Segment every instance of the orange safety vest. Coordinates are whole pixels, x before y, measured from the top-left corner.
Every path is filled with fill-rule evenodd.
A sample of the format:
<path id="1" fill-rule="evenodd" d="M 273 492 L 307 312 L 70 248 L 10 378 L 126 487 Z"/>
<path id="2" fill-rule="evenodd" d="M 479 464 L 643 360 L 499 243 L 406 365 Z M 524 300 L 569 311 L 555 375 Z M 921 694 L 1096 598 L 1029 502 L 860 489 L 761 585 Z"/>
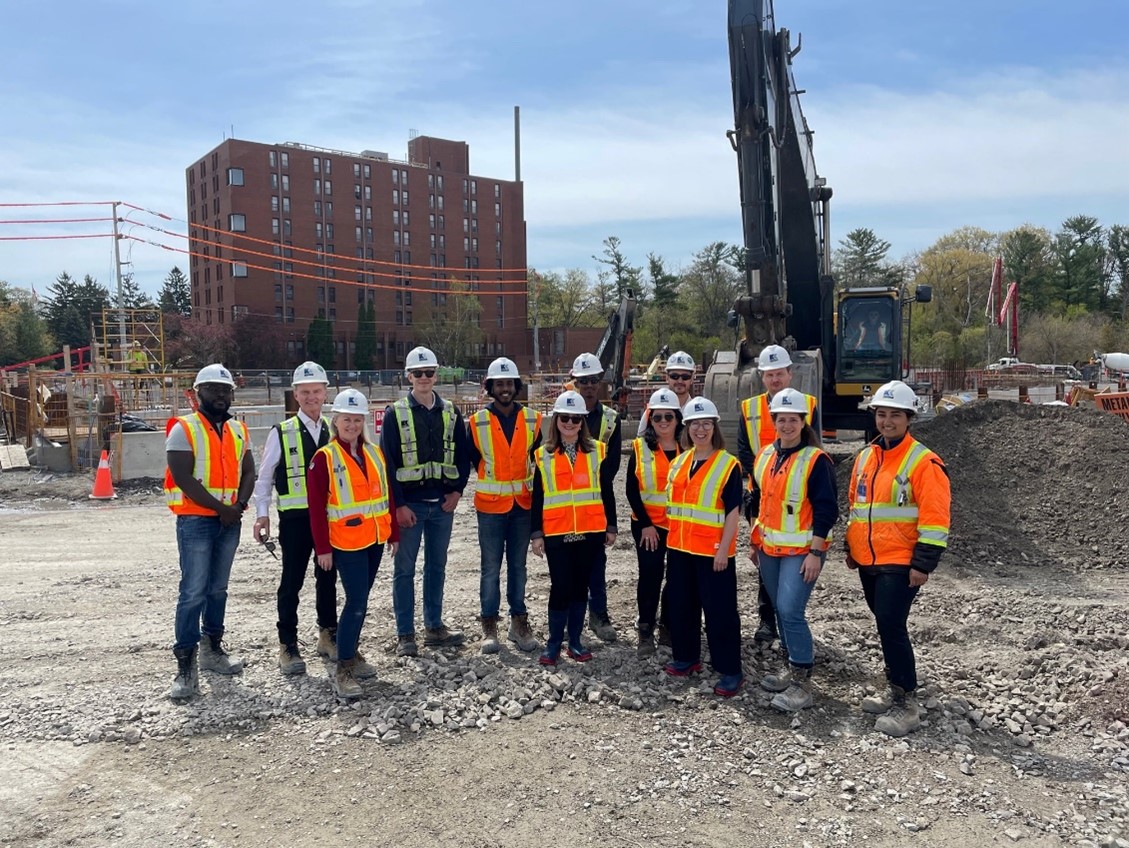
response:
<path id="1" fill-rule="evenodd" d="M 846 538 L 851 557 L 861 565 L 910 565 L 915 544 L 920 542 L 946 548 L 949 534 L 951 495 L 948 477 L 939 458 L 930 450 L 907 434 L 897 446 L 888 450 L 877 444 L 866 446 L 856 459 L 852 470 L 849 503 L 850 507 Z"/>
<path id="2" fill-rule="evenodd" d="M 327 503 L 327 514 L 330 542 L 333 548 L 344 551 L 362 550 L 376 544 L 383 544 L 391 535 L 391 522 L 386 463 L 380 447 L 367 442 L 362 445 L 362 457 L 365 464 L 364 473 L 356 461 L 349 457 L 345 447 L 335 438 L 317 452 L 325 454 L 329 473 L 329 489 Z"/>
<path id="3" fill-rule="evenodd" d="M 214 426 L 200 412 L 175 419 L 185 431 L 194 456 L 193 475 L 213 497 L 225 504 L 235 504 L 238 495 L 244 451 L 250 440 L 246 425 L 231 418 L 224 422 L 222 439 Z M 164 488 L 167 504 L 172 512 L 178 515 L 216 516 L 217 512 L 194 502 L 176 485 L 170 470 L 166 469 Z"/>
<path id="4" fill-rule="evenodd" d="M 527 510 L 531 507 L 533 470 L 529 457 L 529 451 L 542 425 L 542 414 L 525 406 L 521 406 L 511 442 L 507 440 L 498 416 L 485 408 L 470 417 L 470 433 L 472 440 L 481 457 L 477 471 L 475 506 L 478 511 L 493 514 L 508 513 L 516 502 L 519 507 Z"/>
<path id="5" fill-rule="evenodd" d="M 607 448 L 603 443 L 596 442 L 589 452 L 578 451 L 575 466 L 562 448 L 550 454 L 545 446 L 536 451 L 536 463 L 540 472 L 544 495 L 542 531 L 545 536 L 606 532 L 607 524 L 600 487 L 599 468 L 606 455 Z"/>
<path id="6" fill-rule="evenodd" d="M 713 557 L 719 549 L 726 517 L 722 497 L 724 488 L 738 462 L 734 456 L 720 449 L 691 477 L 690 473 L 695 452 L 688 449 L 673 460 L 669 469 L 667 491 L 668 500 L 667 511 L 669 526 L 667 542 L 668 548 L 696 555 Z M 728 556 L 736 556 L 736 533 L 729 547 Z"/>
<path id="7" fill-rule="evenodd" d="M 672 460 L 668 459 L 665 452 L 660 448 L 653 451 L 647 446 L 644 439 L 640 437 L 633 440 L 632 445 L 635 458 L 635 472 L 640 494 L 646 513 L 655 527 L 666 528 L 670 525 L 667 513 L 667 484 Z M 639 519 L 632 511 L 632 519 Z"/>
<path id="8" fill-rule="evenodd" d="M 765 448 L 757 455 L 752 476 L 760 490 L 759 512 L 752 531 L 752 544 L 759 547 L 770 556 L 790 556 L 811 551 L 813 536 L 813 509 L 807 494 L 808 481 L 816 461 L 824 452 L 817 447 L 806 446 L 788 455 L 779 469 L 773 472 L 778 454 L 776 443 Z"/>

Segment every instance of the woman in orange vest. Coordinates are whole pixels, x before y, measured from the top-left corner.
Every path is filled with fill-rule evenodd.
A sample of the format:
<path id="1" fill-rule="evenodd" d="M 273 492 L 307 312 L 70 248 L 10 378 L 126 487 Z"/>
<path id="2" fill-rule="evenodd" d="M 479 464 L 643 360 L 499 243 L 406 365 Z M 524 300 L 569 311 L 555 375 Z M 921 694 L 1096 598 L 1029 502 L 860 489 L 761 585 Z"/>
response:
<path id="1" fill-rule="evenodd" d="M 318 566 L 326 571 L 336 567 L 346 597 L 337 632 L 338 659 L 331 683 L 337 697 L 344 699 L 358 698 L 363 694 L 357 678 L 372 677 L 376 672 L 357 651 L 360 633 L 367 612 L 368 598 L 386 545 L 394 556 L 399 537 L 384 456 L 379 446 L 364 435 L 369 408 L 366 396 L 353 388 L 338 393 L 331 408 L 330 425 L 335 438 L 314 454 L 308 477 L 309 516 Z"/>
<path id="2" fill-rule="evenodd" d="M 553 407 L 551 423 L 543 445 L 534 455 L 531 549 L 536 556 L 547 558 L 551 584 L 548 605 L 549 636 L 538 662 L 549 667 L 557 664 L 567 626 L 569 657 L 579 663 L 592 659 L 592 652 L 582 644 L 581 637 L 586 611 L 591 568 L 603 549 L 614 544 L 617 532 L 613 486 L 615 466 L 607 460 L 607 446 L 591 437 L 586 421 L 587 409 L 583 398 L 578 392 L 566 391 L 558 397 Z"/>
<path id="3" fill-rule="evenodd" d="M 914 389 L 899 380 L 878 387 L 869 405 L 874 412 L 878 438 L 859 453 L 852 470 L 846 538 L 848 568 L 857 569 L 866 601 L 875 618 L 886 670 L 887 689 L 862 701 L 863 711 L 877 715 L 876 730 L 899 738 L 920 727 L 920 709 L 914 694 L 917 684 L 915 658 L 907 627 L 909 611 L 921 587 L 927 583 L 948 543 L 951 497 L 948 472 L 940 458 L 910 435 L 908 429 L 917 407 Z"/>
<path id="4" fill-rule="evenodd" d="M 639 573 L 637 587 L 638 621 L 638 657 L 654 655 L 656 615 L 669 645 L 669 593 L 662 590 L 666 567 L 668 521 L 666 514 L 668 473 L 671 462 L 681 452 L 678 441 L 683 429 L 681 407 L 677 396 L 667 387 L 652 393 L 647 406 L 646 427 L 641 436 L 633 440 L 627 467 L 626 495 L 631 508 L 631 532 L 636 545 Z"/>
<path id="5" fill-rule="evenodd" d="M 789 665 L 779 674 L 768 674 L 760 681 L 763 688 L 776 693 L 771 706 L 784 711 L 798 711 L 812 704 L 811 679 L 814 657 L 812 634 L 806 619 L 806 606 L 823 565 L 829 534 L 838 517 L 835 471 L 831 459 L 818 447 L 819 439 L 807 419 L 811 406 L 807 395 L 787 387 L 774 395 L 769 409 L 777 439 L 757 453 L 751 477 L 757 516 L 752 533 L 750 559 L 756 564 L 777 615 L 781 648 Z"/>
<path id="6" fill-rule="evenodd" d="M 713 692 L 726 698 L 736 695 L 744 681 L 740 658 L 741 641 L 735 560 L 739 513 L 743 498 L 740 466 L 736 458 L 724 450 L 724 439 L 720 431 L 718 410 L 712 401 L 700 397 L 689 400 L 683 410 L 684 432 L 681 440 L 686 450 L 672 461 L 667 482 L 668 552 L 667 582 L 670 599 L 670 628 L 673 658 L 663 669 L 671 676 L 684 677 L 701 670 L 701 621 L 704 614 L 712 665 L 720 676 Z"/>

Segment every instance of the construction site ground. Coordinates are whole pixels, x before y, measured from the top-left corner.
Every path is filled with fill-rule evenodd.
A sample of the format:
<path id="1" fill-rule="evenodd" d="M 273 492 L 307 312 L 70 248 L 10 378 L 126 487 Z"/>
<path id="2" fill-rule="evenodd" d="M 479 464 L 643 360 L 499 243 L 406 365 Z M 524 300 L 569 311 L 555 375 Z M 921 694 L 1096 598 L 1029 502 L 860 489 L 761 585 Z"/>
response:
<path id="1" fill-rule="evenodd" d="M 278 674 L 274 595 L 279 566 L 244 533 L 229 586 L 228 644 L 248 665 L 235 680 L 204 673 L 201 697 L 182 705 L 165 698 L 175 666 L 170 649 L 178 573 L 173 523 L 156 480 L 119 486 L 117 501 L 91 502 L 91 478 L 13 471 L 0 475 L 0 833 L 2 846 L 294 846 L 354 843 L 423 846 L 597 845 L 602 846 L 1129 845 L 1129 533 L 1129 425 L 1098 412 L 986 402 L 954 411 L 922 426 L 921 438 L 948 461 L 954 489 L 953 547 L 921 595 L 911 618 L 927 712 L 925 727 L 901 741 L 877 734 L 858 702 L 880 679 L 881 660 L 872 620 L 837 542 L 808 608 L 817 643 L 816 706 L 795 716 L 774 711 L 756 681 L 778 658 L 754 646 L 756 576 L 741 550 L 739 580 L 748 683 L 736 699 L 722 700 L 711 694 L 711 673 L 680 682 L 662 674 L 667 649 L 644 661 L 635 657 L 635 563 L 619 478 L 623 534 L 608 559 L 611 612 L 622 638 L 607 646 L 592 638 L 595 660 L 546 670 L 508 644 L 495 656 L 481 657 L 473 638 L 465 648 L 398 660 L 391 651 L 390 561 L 381 565 L 361 646 L 380 672 L 357 704 L 337 705 L 316 654 L 311 586 L 299 610 L 309 675 L 289 679 Z M 458 511 L 448 567 L 445 618 L 473 636 L 478 610 L 478 535 L 469 493 Z M 543 636 L 548 579 L 544 562 L 530 556 L 530 617 Z M 843 483 L 858 443 L 833 446 Z"/>

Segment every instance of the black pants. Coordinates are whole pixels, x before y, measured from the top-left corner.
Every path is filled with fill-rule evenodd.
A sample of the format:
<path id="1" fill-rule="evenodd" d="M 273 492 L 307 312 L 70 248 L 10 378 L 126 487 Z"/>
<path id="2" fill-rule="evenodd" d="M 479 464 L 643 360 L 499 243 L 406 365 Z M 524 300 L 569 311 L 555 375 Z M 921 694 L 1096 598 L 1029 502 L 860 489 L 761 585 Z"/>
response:
<path id="1" fill-rule="evenodd" d="M 919 587 L 910 587 L 909 582 L 909 568 L 898 566 L 863 566 L 858 568 L 859 577 L 867 604 L 875 618 L 883 654 L 887 678 L 890 683 L 910 692 L 916 689 L 917 682 L 915 659 L 907 625 L 910 609 L 919 591 Z"/>
<path id="2" fill-rule="evenodd" d="M 302 588 L 313 551 L 314 543 L 307 510 L 288 510 L 280 513 L 278 535 L 282 556 L 282 569 L 277 594 L 278 621 L 277 627 L 280 644 L 295 644 L 297 637 L 299 593 Z M 335 568 L 327 571 L 315 566 L 315 599 L 318 627 L 336 629 L 338 624 L 336 583 L 337 573 Z"/>
<path id="3" fill-rule="evenodd" d="M 582 540 L 573 542 L 561 542 L 551 538 L 547 539 L 545 553 L 548 564 L 551 584 L 548 605 L 550 611 L 567 612 L 573 603 L 587 603 L 588 589 L 592 567 L 603 548 L 604 532 L 596 534 L 587 534 Z"/>
<path id="4" fill-rule="evenodd" d="M 758 609 L 760 625 L 769 628 L 775 633 L 777 629 L 775 610 L 773 606 L 771 597 L 762 579 L 758 569 Z"/>
<path id="5" fill-rule="evenodd" d="M 741 674 L 740 650 L 741 646 L 740 621 L 737 605 L 737 583 L 734 557 L 730 557 L 726 569 L 719 572 L 713 571 L 713 557 L 693 555 L 678 550 L 669 550 L 667 560 L 667 583 L 669 595 L 669 625 L 674 661 L 693 662 L 701 659 L 701 619 L 704 611 L 707 637 L 713 667 L 720 675 Z"/>
<path id="6" fill-rule="evenodd" d="M 655 527 L 658 534 L 658 547 L 653 551 L 647 550 L 640 546 L 642 526 L 634 519 L 631 523 L 631 532 L 635 543 L 639 569 L 637 587 L 638 623 L 640 627 L 654 628 L 657 617 L 664 627 L 669 627 L 669 593 L 663 583 L 666 576 L 667 540 L 668 531 L 664 528 Z"/>

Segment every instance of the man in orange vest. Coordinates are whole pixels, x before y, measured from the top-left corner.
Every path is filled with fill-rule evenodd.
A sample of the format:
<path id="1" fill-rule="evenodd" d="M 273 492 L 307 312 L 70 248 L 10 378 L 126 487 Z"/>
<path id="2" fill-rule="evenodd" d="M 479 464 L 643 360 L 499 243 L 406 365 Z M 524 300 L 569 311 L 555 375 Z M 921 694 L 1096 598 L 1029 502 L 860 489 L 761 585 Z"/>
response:
<path id="1" fill-rule="evenodd" d="M 769 408 L 772 398 L 779 392 L 791 386 L 793 363 L 787 350 L 779 345 L 768 345 L 759 354 L 757 368 L 766 391 L 742 401 L 737 438 L 737 456 L 745 476 L 749 478 L 751 492 L 754 460 L 761 449 L 774 442 L 776 434 Z M 770 597 L 758 574 L 758 601 L 759 623 L 753 639 L 759 643 L 769 644 L 777 638 L 777 621 Z M 808 395 L 808 420 L 816 434 L 820 433 L 815 397 Z M 756 517 L 747 513 L 746 517 L 752 522 Z"/>
<path id="2" fill-rule="evenodd" d="M 231 658 L 222 647 L 228 581 L 240 533 L 241 519 L 254 489 L 255 471 L 247 427 L 229 414 L 236 386 L 229 369 L 216 363 L 202 368 L 194 381 L 199 411 L 176 419 L 169 429 L 166 443 L 167 469 L 164 485 L 168 506 L 177 517 L 177 538 L 181 575 L 176 613 L 174 654 L 179 665 L 169 697 L 176 699 L 187 698 L 198 692 L 198 667 L 230 676 L 242 672 L 242 662 Z"/>
<path id="3" fill-rule="evenodd" d="M 539 647 L 529 625 L 525 599 L 526 563 L 531 534 L 532 468 L 530 453 L 541 445 L 542 415 L 515 400 L 524 387 L 517 366 L 512 360 L 502 357 L 489 364 L 484 388 L 493 401 L 469 418 L 470 459 L 477 472 L 475 503 L 479 531 L 481 624 L 483 633 L 482 654 L 499 652 L 498 625 L 500 606 L 500 572 L 504 553 L 507 565 L 507 598 L 510 620 L 508 638 L 523 651 L 533 651 Z"/>

